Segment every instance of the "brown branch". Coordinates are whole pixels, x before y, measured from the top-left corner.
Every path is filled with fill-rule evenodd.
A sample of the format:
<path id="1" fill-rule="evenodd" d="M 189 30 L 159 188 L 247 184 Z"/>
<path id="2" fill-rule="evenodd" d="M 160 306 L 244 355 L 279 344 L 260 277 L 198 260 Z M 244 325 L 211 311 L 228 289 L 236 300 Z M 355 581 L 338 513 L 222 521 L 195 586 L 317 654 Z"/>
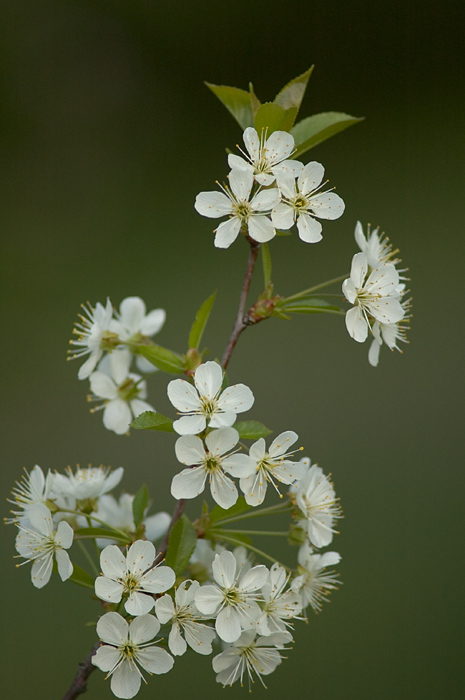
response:
<path id="1" fill-rule="evenodd" d="M 71 685 L 66 693 L 63 697 L 63 700 L 74 700 L 77 696 L 86 692 L 88 679 L 90 675 L 96 668 L 91 662 L 92 657 L 94 656 L 100 646 L 100 642 L 97 642 L 92 649 L 84 661 L 79 663 L 79 669 Z"/>
<path id="2" fill-rule="evenodd" d="M 168 547 L 170 534 L 174 524 L 178 521 L 182 514 L 185 506 L 186 498 L 178 500 L 174 511 L 171 520 L 168 530 L 165 536 L 160 545 L 160 548 L 156 557 L 154 561 L 154 566 L 160 563 L 164 558 L 166 554 Z"/>
<path id="3" fill-rule="evenodd" d="M 245 313 L 247 298 L 253 273 L 259 250 L 260 244 L 247 236 L 250 246 L 248 262 L 240 297 L 239 305 L 233 329 L 227 345 L 221 362 L 223 369 L 226 369 L 237 341 L 243 331 L 250 323 Z"/>

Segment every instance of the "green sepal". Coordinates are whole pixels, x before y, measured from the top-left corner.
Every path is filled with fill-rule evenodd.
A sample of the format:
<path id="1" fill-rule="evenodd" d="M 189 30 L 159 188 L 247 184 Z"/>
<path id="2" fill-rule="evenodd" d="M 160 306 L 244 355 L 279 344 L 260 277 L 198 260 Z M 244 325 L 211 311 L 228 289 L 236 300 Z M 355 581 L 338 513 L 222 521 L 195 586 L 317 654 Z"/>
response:
<path id="1" fill-rule="evenodd" d="M 243 130 L 246 128 L 254 125 L 254 117 L 252 107 L 252 100 L 251 93 L 241 89 L 233 87 L 221 85 L 216 85 L 206 82 L 205 84 L 216 96 L 228 110 L 240 125 Z"/>
<path id="2" fill-rule="evenodd" d="M 266 437 L 273 432 L 261 423 L 257 421 L 244 421 L 235 423 L 233 427 L 237 430 L 241 439 L 257 440 L 257 439 Z"/>
<path id="3" fill-rule="evenodd" d="M 198 349 L 216 297 L 216 290 L 212 295 L 208 297 L 198 310 L 193 324 L 190 331 L 188 342 L 189 348 Z"/>
<path id="4" fill-rule="evenodd" d="M 292 127 L 290 133 L 294 136 L 296 149 L 292 156 L 294 158 L 298 157 L 308 150 L 343 130 L 363 120 L 365 118 L 357 118 L 344 113 L 334 112 L 321 113 L 305 118 Z"/>
<path id="5" fill-rule="evenodd" d="M 173 420 L 159 413 L 150 411 L 146 411 L 137 416 L 129 426 L 135 429 L 145 429 L 156 430 L 166 432 L 175 432 L 173 426 Z"/>
<path id="6" fill-rule="evenodd" d="M 315 66 L 311 66 L 309 69 L 286 84 L 275 98 L 274 102 L 286 110 L 286 116 L 281 126 L 281 130 L 290 131 L 294 123 L 301 105 L 309 79 Z"/>
<path id="7" fill-rule="evenodd" d="M 168 373 L 183 374 L 185 369 L 183 359 L 180 355 L 158 345 L 143 345 L 138 347 L 138 353 L 144 357 L 152 364 L 160 370 Z"/>
<path id="8" fill-rule="evenodd" d="M 253 507 L 246 503 L 244 496 L 240 496 L 236 502 L 232 507 L 228 509 L 224 509 L 217 505 L 214 507 L 210 513 L 210 522 L 211 524 L 234 516 L 251 509 Z"/>
<path id="9" fill-rule="evenodd" d="M 294 313 L 299 314 L 322 313 L 343 313 L 339 307 L 334 305 L 326 300 L 314 297 L 304 297 L 288 301 L 282 300 L 277 303 L 273 314 L 280 316 L 283 311 L 286 314 Z"/>
<path id="10" fill-rule="evenodd" d="M 123 538 L 121 534 L 110 529 L 105 528 L 91 527 L 84 528 L 80 528 L 75 530 L 74 535 L 77 536 L 93 538 L 101 538 L 114 539 L 126 543 L 132 542 L 129 536 Z"/>
<path id="11" fill-rule="evenodd" d="M 71 576 L 67 580 L 80 586 L 94 590 L 95 579 L 83 569 L 77 565 L 78 564 L 73 563 L 73 572 Z"/>
<path id="12" fill-rule="evenodd" d="M 260 247 L 262 254 L 262 259 L 264 279 L 264 287 L 268 288 L 271 282 L 272 266 L 271 257 L 269 247 L 267 243 L 262 243 Z"/>
<path id="13" fill-rule="evenodd" d="M 182 514 L 173 527 L 170 534 L 168 547 L 165 560 L 165 564 L 169 566 L 174 570 L 176 575 L 181 574 L 188 564 L 191 556 L 195 548 L 197 540 L 196 530 L 195 529 L 185 514 Z"/>
<path id="14" fill-rule="evenodd" d="M 144 517 L 144 514 L 147 509 L 149 502 L 149 493 L 146 485 L 144 483 L 137 492 L 134 498 L 132 505 L 133 518 L 134 520 L 136 530 L 141 523 Z"/>

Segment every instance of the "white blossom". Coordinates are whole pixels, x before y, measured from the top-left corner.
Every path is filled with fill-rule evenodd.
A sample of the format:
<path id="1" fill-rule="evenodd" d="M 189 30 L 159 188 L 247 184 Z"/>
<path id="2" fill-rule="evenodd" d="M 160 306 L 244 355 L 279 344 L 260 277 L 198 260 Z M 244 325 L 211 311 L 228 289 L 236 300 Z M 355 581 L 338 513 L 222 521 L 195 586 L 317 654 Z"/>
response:
<path id="1" fill-rule="evenodd" d="M 142 615 L 150 612 L 154 605 L 153 594 L 161 593 L 166 591 L 173 586 L 175 579 L 174 571 L 168 566 L 153 566 L 156 555 L 155 547 L 150 541 L 138 540 L 130 546 L 126 556 L 121 551 L 117 545 L 110 545 L 101 552 L 100 563 L 102 574 L 95 580 L 95 594 L 103 600 L 114 603 L 119 603 L 123 596 L 127 597 L 124 606 L 129 615 Z"/>
<path id="2" fill-rule="evenodd" d="M 153 647 L 156 642 L 149 643 L 159 631 L 160 625 L 157 619 L 152 615 L 143 615 L 128 623 L 122 616 L 115 612 L 110 612 L 103 615 L 99 620 L 96 627 L 98 635 L 104 643 L 97 651 L 91 660 L 92 664 L 108 674 L 107 678 L 111 676 L 111 690 L 116 697 L 127 699 L 132 698 L 138 693 L 142 680 L 146 681 L 139 667 L 151 674 L 164 674 L 171 670 L 175 661 L 165 650 Z"/>
<path id="3" fill-rule="evenodd" d="M 80 368 L 78 374 L 80 380 L 86 379 L 92 373 L 103 354 L 104 350 L 111 350 L 116 346 L 119 341 L 118 337 L 110 328 L 112 320 L 113 308 L 110 300 L 108 297 L 106 307 L 97 302 L 95 309 L 89 306 L 82 306 L 83 310 L 86 315 L 79 315 L 80 322 L 76 323 L 72 333 L 78 335 L 77 339 L 72 339 L 69 343 L 81 349 L 77 351 L 71 351 L 70 359 L 82 357 L 88 354 L 90 355 Z"/>
<path id="4" fill-rule="evenodd" d="M 256 674 L 265 688 L 262 676 L 271 674 L 281 662 L 282 657 L 279 651 L 287 648 L 283 646 L 293 640 L 289 632 L 275 633 L 266 637 L 256 637 L 255 631 L 245 631 L 230 647 L 213 658 L 212 662 L 213 670 L 217 673 L 216 680 L 224 686 L 231 685 L 238 680 L 243 683 L 244 674 L 248 675 L 249 685 L 255 681 L 252 675 Z"/>
<path id="5" fill-rule="evenodd" d="M 285 451 L 297 441 L 298 435 L 292 431 L 286 431 L 277 436 L 267 452 L 265 440 L 261 438 L 252 445 L 249 451 L 250 465 L 249 474 L 240 480 L 240 487 L 244 494 L 246 502 L 250 505 L 255 506 L 259 505 L 265 500 L 268 482 L 272 484 L 279 493 L 275 480 L 280 483 L 291 484 L 296 480 L 301 479 L 305 471 L 304 466 L 299 462 L 293 462 L 287 459 L 293 452 Z"/>
<path id="6" fill-rule="evenodd" d="M 294 151 L 294 138 L 290 133 L 283 131 L 274 131 L 267 139 L 267 130 L 263 129 L 260 138 L 256 130 L 252 127 L 247 127 L 243 134 L 243 138 L 247 153 L 242 152 L 245 158 L 231 153 L 228 157 L 228 163 L 231 169 L 249 170 L 254 176 L 256 181 L 263 186 L 270 186 L 275 180 L 277 175 L 289 172 L 295 177 L 300 174 L 303 166 L 300 162 L 288 159 Z"/>
<path id="7" fill-rule="evenodd" d="M 196 592 L 195 603 L 200 612 L 210 617 L 216 615 L 215 628 L 220 638 L 227 642 L 232 642 L 238 639 L 242 630 L 254 628 L 261 611 L 257 601 L 261 597 L 257 592 L 266 582 L 268 575 L 268 569 L 262 565 L 255 566 L 244 573 L 237 566 L 236 558 L 228 550 L 216 555 L 212 567 L 213 575 L 216 585 L 209 585 L 203 586 Z"/>
<path id="8" fill-rule="evenodd" d="M 59 575 L 64 582 L 73 574 L 73 567 L 68 554 L 65 550 L 70 548 L 72 544 L 74 533 L 70 525 L 64 521 L 60 522 L 55 532 L 51 513 L 47 507 L 41 503 L 36 503 L 29 508 L 27 514 L 28 526 L 18 525 L 19 531 L 16 540 L 16 551 L 28 561 L 32 561 L 31 578 L 33 585 L 38 588 L 42 588 L 49 582 L 53 567 L 53 557 L 55 557 Z"/>
<path id="9" fill-rule="evenodd" d="M 315 243 L 322 239 L 322 224 L 314 218 L 333 220 L 338 218 L 343 214 L 345 207 L 344 200 L 332 191 L 321 192 L 321 183 L 324 173 L 324 167 L 319 162 L 310 162 L 303 169 L 296 182 L 289 172 L 278 176 L 277 183 L 281 193 L 281 201 L 274 208 L 272 212 L 272 222 L 277 229 L 285 230 L 291 228 L 296 221 L 299 237 L 307 243 Z"/>
<path id="10" fill-rule="evenodd" d="M 376 268 L 381 264 L 389 262 L 395 264 L 400 261 L 392 258 L 398 251 L 392 249 L 392 246 L 384 233 L 379 234 L 379 226 L 372 230 L 369 223 L 367 229 L 367 235 L 365 236 L 361 222 L 357 221 L 354 233 L 355 239 L 360 249 L 366 256 L 369 267 Z"/>
<path id="11" fill-rule="evenodd" d="M 306 527 L 310 541 L 316 547 L 325 547 L 332 541 L 334 530 L 334 521 L 341 516 L 341 512 L 334 488 L 329 478 L 323 474 L 323 470 L 315 464 L 309 470 L 302 480 L 298 484 L 296 495 L 296 502 L 306 519 Z"/>
<path id="12" fill-rule="evenodd" d="M 410 314 L 408 313 L 411 307 L 411 299 L 406 299 L 401 302 L 404 313 L 404 318 L 397 322 L 388 324 L 375 321 L 372 327 L 373 338 L 368 355 L 369 363 L 374 367 L 378 366 L 380 349 L 384 342 L 391 351 L 395 349 L 402 353 L 402 349 L 399 346 L 397 342 L 408 343 L 406 334 L 409 329 Z"/>
<path id="13" fill-rule="evenodd" d="M 336 565 L 340 560 L 340 555 L 335 552 L 326 552 L 322 554 L 314 554 L 309 543 L 306 543 L 300 548 L 298 558 L 300 575 L 295 578 L 292 583 L 292 588 L 300 593 L 304 609 L 310 604 L 316 613 L 321 610 L 322 603 L 327 601 L 330 591 L 336 589 L 340 583 L 337 578 L 337 574 L 333 571 L 325 572 L 326 567 Z"/>
<path id="14" fill-rule="evenodd" d="M 102 466 L 96 467 L 89 467 L 85 468 L 77 467 L 74 473 L 70 466 L 66 469 L 67 475 L 56 473 L 54 474 L 52 484 L 53 492 L 59 495 L 76 498 L 77 500 L 96 499 L 110 491 L 118 485 L 123 477 L 124 469 L 120 467 L 114 470 L 109 467 Z"/>
<path id="15" fill-rule="evenodd" d="M 216 247 L 227 248 L 233 243 L 241 230 L 247 230 L 249 237 L 260 243 L 270 241 L 276 234 L 274 226 L 267 215 L 279 201 L 279 191 L 275 188 L 268 190 L 260 190 L 250 199 L 254 178 L 253 173 L 248 170 L 233 169 L 229 174 L 229 187 L 224 187 L 222 192 L 212 191 L 199 193 L 196 198 L 195 209 L 203 216 L 211 218 L 229 217 L 227 221 L 221 223 L 216 230 L 214 243 Z"/>
<path id="16" fill-rule="evenodd" d="M 223 370 L 218 363 L 211 361 L 199 365 L 194 374 L 194 386 L 186 380 L 178 379 L 171 381 L 168 385 L 168 397 L 177 410 L 183 414 L 181 418 L 173 422 L 173 427 L 180 435 L 193 435 L 202 432 L 207 426 L 211 428 L 220 428 L 232 426 L 236 419 L 237 414 L 249 410 L 254 402 L 254 397 L 250 389 L 242 384 L 238 384 L 221 391 L 223 380 Z"/>
<path id="17" fill-rule="evenodd" d="M 264 602 L 261 614 L 257 622 L 257 630 L 260 635 L 268 636 L 276 632 L 281 632 L 285 631 L 287 627 L 291 625 L 290 620 L 298 615 L 302 608 L 302 601 L 300 595 L 290 587 L 287 591 L 284 590 L 289 579 L 284 568 L 276 562 L 271 567 L 267 581 L 261 590 Z"/>
<path id="18" fill-rule="evenodd" d="M 98 407 L 91 410 L 94 411 L 103 409 L 103 423 L 106 428 L 118 434 L 127 433 L 132 420 L 145 411 L 154 411 L 153 407 L 143 399 L 147 397 L 146 383 L 139 375 L 129 372 L 132 355 L 127 349 L 115 350 L 109 357 L 110 375 L 100 371 L 93 372 L 90 376 L 90 386 L 93 393 L 93 399 L 104 399 L 103 403 Z"/>
<path id="19" fill-rule="evenodd" d="M 187 643 L 195 652 L 205 655 L 212 654 L 212 642 L 216 635 L 215 631 L 199 620 L 204 619 L 195 605 L 195 595 L 200 586 L 199 582 L 187 580 L 181 583 L 176 590 L 174 600 L 168 593 L 155 600 L 155 611 L 159 620 L 163 625 L 171 621 L 171 628 L 168 639 L 168 645 L 171 652 L 176 656 L 184 654 L 187 649 Z"/>
<path id="20" fill-rule="evenodd" d="M 16 510 L 11 511 L 13 517 L 5 520 L 6 523 L 15 523 L 27 518 L 28 511 L 31 506 L 40 503 L 44 505 L 55 498 L 52 489 L 53 474 L 48 470 L 46 477 L 40 466 L 35 465 L 29 473 L 25 470 L 25 474 L 12 490 L 13 499 L 7 500 L 15 506 L 21 508 L 20 512 Z"/>
<path id="21" fill-rule="evenodd" d="M 165 310 L 160 308 L 152 310 L 147 315 L 145 302 L 139 297 L 126 297 L 120 304 L 119 313 L 116 313 L 117 318 L 111 322 L 111 329 L 123 340 L 130 343 L 132 342 L 139 343 L 143 337 L 150 338 L 160 331 L 165 322 L 166 316 Z M 152 365 L 147 359 L 137 354 L 136 361 L 139 370 L 145 372 L 154 372 L 157 368 Z"/>
<path id="22" fill-rule="evenodd" d="M 390 263 L 383 263 L 368 274 L 368 262 L 365 253 L 358 253 L 353 256 L 351 271 L 351 276 L 343 282 L 342 290 L 347 300 L 355 306 L 346 312 L 346 326 L 349 333 L 357 342 L 365 342 L 371 327 L 371 322 L 378 321 L 388 324 L 396 323 L 404 317 L 404 310 L 400 302 L 401 287 L 398 273 L 394 265 Z"/>
<path id="23" fill-rule="evenodd" d="M 224 472 L 240 477 L 249 472 L 249 458 L 245 455 L 234 453 L 228 454 L 237 444 L 239 440 L 239 433 L 233 428 L 223 428 L 210 432 L 205 439 L 205 444 L 199 437 L 192 435 L 186 435 L 179 438 L 175 445 L 177 459 L 183 464 L 191 466 L 174 477 L 171 486 L 171 493 L 175 499 L 188 498 L 194 498 L 204 491 L 206 480 L 208 479 L 213 499 L 223 508 L 227 509 L 236 503 L 238 496 L 237 488 L 234 483 Z"/>

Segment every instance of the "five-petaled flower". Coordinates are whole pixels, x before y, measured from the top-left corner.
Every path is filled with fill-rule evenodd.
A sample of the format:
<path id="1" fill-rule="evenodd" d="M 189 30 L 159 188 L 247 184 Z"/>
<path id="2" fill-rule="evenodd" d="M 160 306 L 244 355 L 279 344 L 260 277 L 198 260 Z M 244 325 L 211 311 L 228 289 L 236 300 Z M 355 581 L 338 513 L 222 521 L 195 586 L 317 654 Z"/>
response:
<path id="1" fill-rule="evenodd" d="M 83 305 L 82 307 L 86 315 L 79 315 L 80 321 L 76 323 L 73 331 L 78 337 L 70 341 L 71 344 L 80 348 L 78 351 L 70 351 L 72 359 L 84 356 L 88 354 L 90 355 L 80 368 L 78 374 L 80 380 L 86 379 L 92 372 L 106 349 L 111 350 L 119 343 L 119 338 L 111 329 L 113 309 L 110 299 L 108 298 L 105 308 L 102 304 L 97 303 L 95 308 Z"/>
<path id="2" fill-rule="evenodd" d="M 228 157 L 228 163 L 231 169 L 249 170 L 254 176 L 259 185 L 268 186 L 275 182 L 276 176 L 286 173 L 292 174 L 294 178 L 300 174 L 303 164 L 294 160 L 287 160 L 294 151 L 294 138 L 290 133 L 283 131 L 274 131 L 267 139 L 267 130 L 263 129 L 260 139 L 256 130 L 252 127 L 247 127 L 243 134 L 243 138 L 247 153 L 242 152 L 245 158 L 231 153 Z"/>

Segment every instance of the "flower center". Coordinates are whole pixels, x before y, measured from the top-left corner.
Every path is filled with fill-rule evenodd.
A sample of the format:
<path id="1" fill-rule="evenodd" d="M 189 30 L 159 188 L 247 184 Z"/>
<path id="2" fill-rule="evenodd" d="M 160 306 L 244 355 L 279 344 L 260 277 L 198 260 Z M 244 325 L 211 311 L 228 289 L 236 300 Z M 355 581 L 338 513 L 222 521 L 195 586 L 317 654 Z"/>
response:
<path id="1" fill-rule="evenodd" d="M 140 392 L 136 382 L 132 378 L 127 378 L 123 383 L 119 385 L 118 390 L 117 388 L 118 395 L 122 400 L 127 402 L 133 399 L 137 398 Z"/>
<path id="2" fill-rule="evenodd" d="M 219 459 L 210 455 L 208 455 L 205 460 L 204 463 L 204 468 L 208 473 L 212 473 L 221 469 L 221 464 Z"/>
<path id="3" fill-rule="evenodd" d="M 209 399 L 201 396 L 201 401 L 202 411 L 205 415 L 208 418 L 217 411 L 217 403 L 216 399 Z"/>
<path id="4" fill-rule="evenodd" d="M 245 201 L 240 201 L 233 204 L 233 209 L 234 215 L 240 219 L 243 224 L 247 222 L 250 217 L 252 213 L 252 208 L 249 202 Z"/>
<path id="5" fill-rule="evenodd" d="M 136 590 L 138 590 L 140 586 L 138 578 L 133 575 L 128 574 L 124 580 L 121 580 L 121 582 L 124 586 L 124 592 L 129 594 Z"/>

